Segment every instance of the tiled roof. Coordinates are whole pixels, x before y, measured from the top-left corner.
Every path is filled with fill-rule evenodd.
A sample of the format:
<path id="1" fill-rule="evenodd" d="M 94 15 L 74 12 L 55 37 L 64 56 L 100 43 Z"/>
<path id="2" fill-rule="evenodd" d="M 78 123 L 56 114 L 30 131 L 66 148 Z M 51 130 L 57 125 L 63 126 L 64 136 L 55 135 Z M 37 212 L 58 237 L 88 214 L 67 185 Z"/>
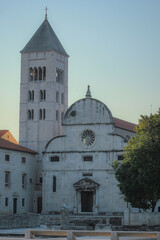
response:
<path id="1" fill-rule="evenodd" d="M 17 144 L 15 144 L 6 140 L 5 140 L 1 138 L 0 139 L 0 148 L 5 149 L 17 151 L 29 153 L 33 154 L 37 154 L 38 153 L 30 149 L 24 147 Z"/>
<path id="2" fill-rule="evenodd" d="M 0 130 L 0 137 L 4 135 L 5 133 L 9 131 L 10 130 Z"/>
<path id="3" fill-rule="evenodd" d="M 114 118 L 115 127 L 130 131 L 135 132 L 135 130 L 136 124 L 131 123 L 117 118 Z"/>
<path id="4" fill-rule="evenodd" d="M 52 28 L 47 19 L 45 19 L 38 29 L 27 44 L 21 52 L 22 53 L 32 52 L 47 51 L 54 50 L 68 56 L 68 55 L 64 49 L 58 38 Z"/>

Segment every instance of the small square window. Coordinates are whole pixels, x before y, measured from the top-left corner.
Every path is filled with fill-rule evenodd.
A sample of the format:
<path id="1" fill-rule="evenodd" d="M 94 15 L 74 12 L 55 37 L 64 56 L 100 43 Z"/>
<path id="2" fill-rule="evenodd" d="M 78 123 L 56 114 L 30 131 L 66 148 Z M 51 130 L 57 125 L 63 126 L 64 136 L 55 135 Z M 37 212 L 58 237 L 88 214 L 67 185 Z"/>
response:
<path id="1" fill-rule="evenodd" d="M 5 155 L 5 161 L 10 161 L 10 155 L 6 154 Z"/>
<path id="2" fill-rule="evenodd" d="M 26 162 L 26 157 L 22 157 L 21 160 L 21 161 L 24 165 Z"/>
<path id="3" fill-rule="evenodd" d="M 5 198 L 5 206 L 8 206 L 8 198 Z"/>
<path id="4" fill-rule="evenodd" d="M 59 156 L 51 156 L 50 159 L 51 162 L 59 162 Z"/>
<path id="5" fill-rule="evenodd" d="M 93 161 L 93 157 L 91 156 L 84 156 L 83 159 L 85 161 Z"/>

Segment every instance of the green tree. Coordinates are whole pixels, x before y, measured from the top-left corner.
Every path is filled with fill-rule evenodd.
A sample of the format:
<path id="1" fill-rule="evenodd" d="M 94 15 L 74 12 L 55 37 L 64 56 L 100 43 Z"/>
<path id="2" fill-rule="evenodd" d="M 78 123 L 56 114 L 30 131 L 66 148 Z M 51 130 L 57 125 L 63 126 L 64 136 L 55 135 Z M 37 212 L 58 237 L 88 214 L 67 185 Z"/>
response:
<path id="1" fill-rule="evenodd" d="M 115 161 L 112 165 L 115 171 L 115 176 L 119 183 L 118 184 L 120 191 L 124 196 L 124 200 L 130 203 L 132 207 L 141 208 L 145 210 L 151 208 L 153 213 L 157 202 L 160 198 L 160 110 L 156 114 L 148 116 L 141 116 L 139 123 L 136 128 L 136 134 L 133 138 L 129 140 L 128 145 L 124 149 L 123 154 L 124 158 L 122 162 Z"/>

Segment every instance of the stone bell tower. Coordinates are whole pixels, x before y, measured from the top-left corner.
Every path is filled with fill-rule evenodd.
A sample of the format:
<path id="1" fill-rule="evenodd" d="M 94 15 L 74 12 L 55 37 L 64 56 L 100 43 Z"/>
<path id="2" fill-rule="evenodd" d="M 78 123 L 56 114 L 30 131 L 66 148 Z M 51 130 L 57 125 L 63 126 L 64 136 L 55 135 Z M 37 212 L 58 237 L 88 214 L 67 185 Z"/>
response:
<path id="1" fill-rule="evenodd" d="M 41 164 L 43 156 L 42 154 L 48 141 L 54 137 L 61 134 L 62 129 L 61 124 L 62 118 L 68 107 L 68 55 L 59 40 L 48 21 L 46 12 L 44 21 L 21 52 L 21 74 L 20 97 L 20 114 L 19 141 L 21 145 L 34 150 L 38 152 L 37 163 L 38 161 L 37 167 L 39 174 L 41 171 Z"/>

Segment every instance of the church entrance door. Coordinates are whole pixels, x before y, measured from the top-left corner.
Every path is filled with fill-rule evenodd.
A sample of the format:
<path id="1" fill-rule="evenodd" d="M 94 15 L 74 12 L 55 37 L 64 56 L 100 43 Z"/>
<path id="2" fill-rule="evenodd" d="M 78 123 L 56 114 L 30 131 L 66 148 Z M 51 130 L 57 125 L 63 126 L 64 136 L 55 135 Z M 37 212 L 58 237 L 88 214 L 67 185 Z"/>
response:
<path id="1" fill-rule="evenodd" d="M 93 191 L 81 191 L 81 212 L 93 212 Z"/>

